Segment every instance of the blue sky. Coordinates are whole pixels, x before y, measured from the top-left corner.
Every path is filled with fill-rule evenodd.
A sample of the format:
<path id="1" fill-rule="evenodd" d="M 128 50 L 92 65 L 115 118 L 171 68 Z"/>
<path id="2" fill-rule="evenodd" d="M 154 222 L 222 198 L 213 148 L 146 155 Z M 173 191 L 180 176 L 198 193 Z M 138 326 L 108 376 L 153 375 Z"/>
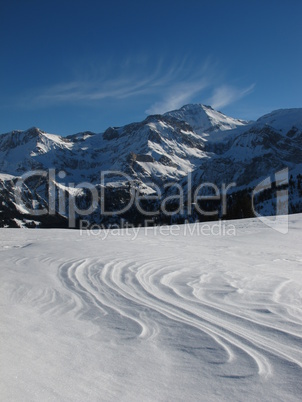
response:
<path id="1" fill-rule="evenodd" d="M 208 104 L 233 117 L 255 119 L 275 109 L 283 108 L 302 107 L 302 2 L 298 0 L 277 1 L 217 0 L 105 1 L 49 0 L 0 0 L 0 133 L 37 126 L 48 132 L 66 135 L 86 130 L 101 132 L 109 126 L 117 126 L 144 119 L 147 114 L 160 113 L 177 108 L 188 103 L 199 103 Z"/>

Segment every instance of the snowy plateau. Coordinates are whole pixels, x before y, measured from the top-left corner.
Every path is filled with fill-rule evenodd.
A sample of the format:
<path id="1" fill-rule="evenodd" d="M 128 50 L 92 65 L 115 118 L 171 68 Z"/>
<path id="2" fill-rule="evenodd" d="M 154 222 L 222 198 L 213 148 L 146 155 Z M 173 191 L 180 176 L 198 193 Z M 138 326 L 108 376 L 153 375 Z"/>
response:
<path id="1" fill-rule="evenodd" d="M 203 223 L 165 227 L 91 232 L 87 231 L 56 229 L 0 229 L 1 279 L 0 284 L 1 332 L 1 401 L 258 401 L 300 401 L 302 390 L 302 214 L 289 216 L 289 230 L 286 235 L 266 226 L 258 219 L 227 221 L 227 225 L 233 229 L 230 236 L 201 231 Z M 210 229 L 218 223 L 206 223 Z"/>

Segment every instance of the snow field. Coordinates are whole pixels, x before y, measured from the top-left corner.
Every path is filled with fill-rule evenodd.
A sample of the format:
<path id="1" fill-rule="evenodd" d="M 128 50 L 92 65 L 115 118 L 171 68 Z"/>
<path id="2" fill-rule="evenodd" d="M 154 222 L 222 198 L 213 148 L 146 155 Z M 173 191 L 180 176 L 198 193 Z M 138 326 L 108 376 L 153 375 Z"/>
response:
<path id="1" fill-rule="evenodd" d="M 302 215 L 291 215 L 288 235 L 283 235 L 265 226 L 256 219 L 232 221 L 236 231 L 236 236 L 202 236 L 200 231 L 185 231 L 182 225 L 178 235 L 162 235 L 152 229 L 141 229 L 137 236 L 116 231 L 106 237 L 76 230 L 27 230 L 1 229 L 0 234 L 0 307 L 1 327 L 0 370 L 1 382 L 0 393 L 2 401 L 178 401 L 193 400 L 206 401 L 272 401 L 299 401 L 302 393 L 302 253 L 301 249 Z"/>

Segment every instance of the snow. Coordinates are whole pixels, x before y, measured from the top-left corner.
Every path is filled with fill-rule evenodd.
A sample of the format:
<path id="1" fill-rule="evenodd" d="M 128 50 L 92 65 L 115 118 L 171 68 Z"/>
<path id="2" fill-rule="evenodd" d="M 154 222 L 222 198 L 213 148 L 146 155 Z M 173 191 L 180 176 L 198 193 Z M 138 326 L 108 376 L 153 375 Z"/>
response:
<path id="1" fill-rule="evenodd" d="M 28 213 L 28 209 L 25 205 L 20 203 L 12 202 L 16 209 L 18 211 L 23 214 L 27 214 Z M 18 224 L 18 226 L 21 221 L 22 225 L 23 227 L 24 225 L 21 220 L 16 219 L 15 220 Z"/>
<path id="2" fill-rule="evenodd" d="M 169 401 L 199 400 L 210 401 L 234 401 L 251 400 L 301 401 L 302 347 L 302 215 L 291 215 L 289 219 L 289 232 L 284 236 L 256 219 L 223 222 L 224 230 L 220 231 L 218 223 L 138 229 L 81 231 L 0 229 L 1 279 L 0 284 L 1 346 L 0 353 L 1 399 L 5 401 Z"/>
<path id="3" fill-rule="evenodd" d="M 1 173 L 0 174 L 0 180 L 3 181 L 9 181 L 15 179 L 15 176 L 9 174 Z"/>
<path id="4" fill-rule="evenodd" d="M 293 126 L 302 131 L 302 108 L 294 108 L 292 109 L 282 109 L 276 110 L 268 114 L 263 116 L 257 120 L 257 123 L 265 124 L 270 126 L 277 130 L 282 134 L 286 135 L 288 131 L 292 129 Z"/>
<path id="5" fill-rule="evenodd" d="M 14 219 L 15 222 L 19 228 L 25 228 L 25 224 L 22 220 L 15 218 Z"/>
<path id="6" fill-rule="evenodd" d="M 55 158 L 58 151 L 65 152 L 65 155 L 69 155 L 73 146 L 68 140 L 64 139 L 58 135 L 45 133 L 36 128 L 32 128 L 23 132 L 13 132 L 2 135 L 0 135 L 0 167 L 3 173 L 7 173 L 17 175 L 21 172 L 35 169 L 36 165 L 45 167 L 45 169 L 53 167 Z M 35 132 L 35 136 L 32 135 L 33 129 Z"/>
<path id="7" fill-rule="evenodd" d="M 216 142 L 229 138 L 229 134 L 235 129 L 244 128 L 249 124 L 249 122 L 242 120 L 229 117 L 220 112 L 213 109 L 209 106 L 198 104 L 189 104 L 180 108 L 180 109 L 165 113 L 166 116 L 170 116 L 188 122 L 195 132 L 201 136 L 205 141 Z"/>

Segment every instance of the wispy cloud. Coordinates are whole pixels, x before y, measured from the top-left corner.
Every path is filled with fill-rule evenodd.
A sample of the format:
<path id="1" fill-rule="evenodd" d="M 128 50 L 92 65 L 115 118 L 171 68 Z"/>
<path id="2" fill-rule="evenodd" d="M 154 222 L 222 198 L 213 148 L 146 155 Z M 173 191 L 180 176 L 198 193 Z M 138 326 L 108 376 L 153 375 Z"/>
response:
<path id="1" fill-rule="evenodd" d="M 53 104 L 62 102 L 67 103 L 72 102 L 72 103 L 84 101 L 95 101 L 110 98 L 123 99 L 132 96 L 136 94 L 145 92 L 150 83 L 149 81 L 144 79 L 138 80 L 134 80 L 130 79 L 126 80 L 119 76 L 116 80 L 88 81 L 72 81 L 68 83 L 60 84 L 54 86 L 46 89 L 34 97 L 32 101 L 39 103 Z"/>
<path id="2" fill-rule="evenodd" d="M 255 84 L 253 84 L 249 86 L 249 87 L 241 89 L 228 85 L 223 85 L 219 87 L 214 89 L 212 97 L 207 101 L 214 109 L 218 109 L 228 105 L 240 99 L 249 94 L 254 90 Z"/>
<path id="3" fill-rule="evenodd" d="M 185 58 L 179 66 L 178 71 L 174 72 L 170 78 L 174 78 L 167 81 L 165 85 L 160 92 L 159 99 L 154 102 L 145 112 L 149 114 L 163 113 L 178 108 L 191 101 L 195 97 L 208 87 L 210 86 L 214 79 L 213 74 L 214 68 L 214 64 L 208 57 L 202 65 L 196 63 L 192 65 Z"/>
<path id="4" fill-rule="evenodd" d="M 96 67 L 91 68 L 91 73 L 77 74 L 76 78 L 67 82 L 56 84 L 39 90 L 32 94 L 25 103 L 30 106 L 47 106 L 61 104 L 94 102 L 108 99 L 123 100 L 135 97 L 139 99 L 150 97 L 150 106 L 145 113 L 159 113 L 176 108 L 187 102 L 209 85 L 210 81 L 209 65 L 208 60 L 200 66 L 184 57 L 182 60 L 173 60 L 169 63 L 163 58 L 159 58 L 156 63 L 152 63 L 148 58 L 141 58 L 137 60 L 125 59 L 116 69 L 116 63 L 107 64 L 97 71 Z"/>
<path id="5" fill-rule="evenodd" d="M 109 99 L 117 101 L 134 100 L 139 104 L 149 105 L 144 112 L 150 114 L 162 113 L 178 108 L 197 99 L 211 105 L 215 108 L 221 108 L 249 94 L 254 89 L 254 85 L 241 89 L 229 85 L 213 86 L 218 82 L 222 82 L 222 78 L 216 63 L 209 58 L 202 63 L 193 62 L 192 57 L 184 57 L 180 60 L 175 58 L 168 63 L 164 57 L 159 58 L 154 62 L 145 55 L 134 58 L 129 57 L 117 63 L 113 60 L 108 60 L 101 66 L 93 65 L 76 74 L 73 79 L 37 90 L 21 102 L 29 107 L 45 107 L 70 104 L 95 104 L 100 105 L 102 101 Z M 208 100 L 209 93 L 214 87 L 212 95 Z"/>
<path id="6" fill-rule="evenodd" d="M 209 85 L 209 81 L 205 78 L 201 78 L 200 80 L 191 82 L 185 82 L 178 84 L 173 85 L 168 89 L 166 94 L 162 100 L 156 102 L 149 107 L 146 111 L 146 113 L 151 114 L 161 113 L 176 109 L 189 102 L 193 97 L 199 93 Z"/>

